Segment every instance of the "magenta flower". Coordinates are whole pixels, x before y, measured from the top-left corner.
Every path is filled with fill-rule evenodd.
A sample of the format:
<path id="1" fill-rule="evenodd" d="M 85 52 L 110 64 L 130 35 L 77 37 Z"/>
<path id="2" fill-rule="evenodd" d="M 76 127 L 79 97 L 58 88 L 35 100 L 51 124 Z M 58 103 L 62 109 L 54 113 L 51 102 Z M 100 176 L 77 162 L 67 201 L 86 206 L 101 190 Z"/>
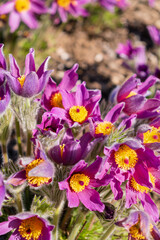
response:
<path id="1" fill-rule="evenodd" d="M 3 177 L 0 171 L 0 216 L 2 214 L 1 211 L 1 207 L 5 198 L 6 192 L 5 185 L 4 184 Z"/>
<path id="2" fill-rule="evenodd" d="M 61 0 L 54 0 L 52 4 L 51 8 L 49 12 L 53 15 L 57 13 L 55 12 L 58 12 L 63 23 L 67 21 L 67 15 L 70 14 L 74 16 L 75 17 L 81 16 L 85 17 L 89 15 L 87 11 L 83 8 L 83 4 L 84 5 L 90 2 L 90 0 L 69 0 L 65 1 Z"/>
<path id="3" fill-rule="evenodd" d="M 23 213 L 21 213 L 14 216 L 9 216 L 7 221 L 0 223 L 0 235 L 3 235 L 11 231 L 13 231 L 9 239 L 11 240 L 15 239 L 22 240 L 32 240 L 32 239 L 36 240 L 40 240 L 44 239 L 47 240 L 51 240 L 51 231 L 52 231 L 54 227 L 53 225 L 49 225 L 48 221 L 43 218 L 38 216 L 38 215 L 27 212 Z"/>
<path id="4" fill-rule="evenodd" d="M 9 104 L 11 96 L 10 98 L 10 90 L 7 83 L 5 85 L 4 83 L 1 87 L 0 85 L 0 113 L 3 113 L 6 109 Z"/>
<path id="5" fill-rule="evenodd" d="M 160 233 L 156 227 L 154 223 L 151 219 L 149 215 L 142 211 L 134 211 L 130 213 L 129 217 L 126 218 L 118 222 L 116 222 L 116 225 L 120 227 L 124 227 L 128 232 L 128 238 L 129 240 L 144 239 L 148 240 L 151 239 L 151 235 L 152 236 L 154 240 L 156 240 L 160 239 Z"/>
<path id="6" fill-rule="evenodd" d="M 2 85 L 4 83 L 5 79 L 4 72 L 3 74 L 3 69 L 6 70 L 7 68 L 6 61 L 4 56 L 3 51 L 4 44 L 0 44 L 0 85 Z"/>
<path id="7" fill-rule="evenodd" d="M 59 182 L 59 186 L 60 190 L 66 190 L 67 197 L 68 201 L 68 205 L 70 208 L 77 207 L 79 206 L 79 202 L 81 201 L 85 207 L 92 211 L 96 211 L 103 212 L 105 205 L 100 201 L 100 197 L 98 192 L 92 188 L 94 187 L 98 187 L 103 185 L 108 185 L 110 178 L 109 176 L 101 180 L 95 179 L 95 176 L 99 168 L 103 158 L 97 157 L 96 161 L 94 161 L 91 165 L 87 167 L 87 163 L 83 160 L 79 161 L 72 169 L 70 173 L 68 178 L 61 182 Z"/>
<path id="8" fill-rule="evenodd" d="M 117 92 L 117 96 L 116 96 L 118 104 L 120 102 L 124 102 L 125 106 L 123 110 L 127 115 L 136 114 L 138 118 L 142 118 L 140 119 L 155 117 L 159 114 L 157 110 L 160 104 L 160 100 L 159 99 L 155 97 L 155 98 L 148 99 L 145 97 L 147 92 L 149 88 L 155 84 L 157 82 L 159 82 L 159 79 L 153 76 L 148 77 L 142 84 L 138 78 L 137 80 L 136 75 L 134 75 L 126 81 L 120 88 Z"/>
<path id="9" fill-rule="evenodd" d="M 25 73 L 21 76 L 20 71 L 15 59 L 11 54 L 10 57 L 10 72 L 5 71 L 5 74 L 7 78 L 8 83 L 13 92 L 18 95 L 28 98 L 28 97 L 32 97 L 40 93 L 44 88 L 45 87 L 50 75 L 52 71 L 50 70 L 51 71 L 46 70 L 49 57 L 46 58 L 37 71 L 36 71 L 34 59 L 34 50 L 32 49 L 31 48 L 29 54 L 27 54 L 25 62 Z"/>
<path id="10" fill-rule="evenodd" d="M 27 181 L 29 185 L 35 187 L 39 187 L 45 184 L 47 184 L 51 183 L 54 176 L 54 174 L 55 170 L 53 165 L 47 158 L 44 152 L 40 149 L 36 147 L 35 152 L 35 157 L 34 159 L 27 157 L 29 158 L 26 158 L 20 159 L 20 165 L 24 168 L 20 171 L 12 175 L 7 181 L 8 184 L 13 184 L 11 185 L 17 186 L 22 184 L 26 181 Z"/>
<path id="11" fill-rule="evenodd" d="M 74 138 L 71 129 L 67 129 L 61 142 L 58 142 L 58 145 L 56 145 L 49 150 L 48 154 L 53 161 L 59 164 L 68 165 L 73 165 L 75 164 L 82 159 L 83 159 L 89 154 L 91 150 L 94 146 L 94 141 L 90 141 L 92 140 L 92 137 L 90 133 L 86 133 L 78 140 L 74 140 Z"/>
<path id="12" fill-rule="evenodd" d="M 126 44 L 119 43 L 117 50 L 116 49 L 117 54 L 119 54 L 121 58 L 128 59 L 134 59 L 134 58 L 138 52 L 139 50 L 139 48 L 138 47 L 134 48 L 132 45 L 131 41 L 129 39 L 126 43 Z"/>
<path id="13" fill-rule="evenodd" d="M 160 44 L 160 31 L 154 26 L 148 26 L 147 28 L 149 32 L 151 38 L 153 42 L 159 46 Z"/>
<path id="14" fill-rule="evenodd" d="M 101 6 L 102 6 L 108 10 L 108 11 L 113 12 L 114 12 L 116 6 L 117 7 L 123 9 L 125 9 L 128 5 L 128 0 L 98 0 Z"/>
<path id="15" fill-rule="evenodd" d="M 46 86 L 43 94 L 41 99 L 41 103 L 42 107 L 49 111 L 54 107 L 57 107 L 64 108 L 62 101 L 62 97 L 61 92 L 63 90 L 70 91 L 75 85 L 78 79 L 78 75 L 76 72 L 78 68 L 78 64 L 75 64 L 72 68 L 72 69 L 65 71 L 64 76 L 62 80 L 58 86 L 57 86 L 55 82 L 50 78 Z"/>
<path id="16" fill-rule="evenodd" d="M 154 7 L 155 1 L 156 0 L 148 0 L 150 6 L 153 7 Z"/>
<path id="17" fill-rule="evenodd" d="M 85 83 L 81 83 L 83 84 L 78 85 L 76 91 L 77 92 L 73 92 L 69 93 L 65 91 L 61 91 L 62 97 L 62 101 L 64 108 L 60 108 L 56 107 L 52 108 L 51 112 L 58 117 L 66 121 L 69 125 L 70 126 L 81 124 L 88 121 L 89 118 L 98 118 L 99 116 L 99 104 L 98 106 L 101 96 L 101 94 L 99 90 L 87 90 L 85 86 Z"/>
<path id="18" fill-rule="evenodd" d="M 39 14 L 38 15 L 46 13 L 46 9 L 42 0 L 12 0 L 5 3 L 0 6 L 0 15 L 6 14 L 10 13 L 9 18 L 9 25 L 11 29 L 11 32 L 13 32 L 19 27 L 20 21 L 23 21 L 29 28 L 34 29 L 38 27 L 38 23 L 36 19 L 35 14 Z"/>

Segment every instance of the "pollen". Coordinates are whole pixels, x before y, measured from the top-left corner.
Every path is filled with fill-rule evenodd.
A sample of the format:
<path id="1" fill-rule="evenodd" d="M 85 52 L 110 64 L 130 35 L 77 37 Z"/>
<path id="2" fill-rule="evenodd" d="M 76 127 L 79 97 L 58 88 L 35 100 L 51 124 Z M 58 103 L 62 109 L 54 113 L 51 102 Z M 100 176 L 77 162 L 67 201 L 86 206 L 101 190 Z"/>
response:
<path id="1" fill-rule="evenodd" d="M 65 144 L 61 145 L 60 146 L 61 157 L 63 157 L 63 153 L 65 145 Z"/>
<path id="2" fill-rule="evenodd" d="M 97 125 L 95 129 L 95 134 L 101 134 L 102 133 L 104 135 L 109 135 L 114 127 L 114 126 L 111 122 L 105 121 L 103 122 L 102 122 L 98 124 Z"/>
<path id="3" fill-rule="evenodd" d="M 70 108 L 69 113 L 69 114 L 71 118 L 74 122 L 83 123 L 86 119 L 88 115 L 88 112 L 84 106 L 74 106 Z"/>
<path id="4" fill-rule="evenodd" d="M 142 232 L 140 228 L 140 217 L 139 215 L 138 222 L 136 224 L 131 227 L 130 227 L 129 231 L 132 237 L 136 240 L 141 240 L 146 239 Z"/>
<path id="5" fill-rule="evenodd" d="M 22 75 L 22 76 L 18 78 L 19 84 L 20 82 L 21 87 L 23 87 L 25 80 L 25 75 Z"/>
<path id="6" fill-rule="evenodd" d="M 49 177 L 45 177 L 33 176 L 29 176 L 29 171 L 31 170 L 43 162 L 45 161 L 42 159 L 36 159 L 34 160 L 26 166 L 25 171 L 26 169 L 26 179 L 27 179 L 29 184 L 34 186 L 37 187 L 42 186 L 40 185 L 46 184 L 50 182 L 51 182 L 51 178 Z"/>
<path id="7" fill-rule="evenodd" d="M 116 164 L 117 162 L 118 167 L 124 169 L 124 170 L 128 170 L 135 167 L 136 163 L 137 163 L 138 159 L 136 151 L 135 151 L 126 145 L 121 145 L 118 150 L 114 154 Z"/>
<path id="8" fill-rule="evenodd" d="M 19 12 L 28 11 L 30 8 L 30 4 L 31 6 L 30 1 L 31 0 L 16 0 L 15 3 L 15 9 Z"/>
<path id="9" fill-rule="evenodd" d="M 58 92 L 53 94 L 52 94 L 50 99 L 50 103 L 52 107 L 55 107 L 64 108 L 63 105 L 62 100 L 62 96 L 60 92 Z"/>
<path id="10" fill-rule="evenodd" d="M 156 128 L 152 126 L 150 130 L 149 130 L 143 134 L 143 141 L 144 145 L 146 143 L 151 143 L 160 142 L 160 127 L 158 128 Z"/>
<path id="11" fill-rule="evenodd" d="M 38 240 L 42 232 L 43 226 L 43 222 L 35 216 L 30 218 L 29 218 L 21 221 L 21 223 L 18 230 L 19 232 L 19 233 L 23 239 L 28 240 Z"/>
<path id="12" fill-rule="evenodd" d="M 130 98 L 131 97 L 137 95 L 137 93 L 133 91 L 131 91 L 126 98 Z"/>
<path id="13" fill-rule="evenodd" d="M 74 0 L 57 0 L 57 4 L 61 7 L 67 9 L 71 3 L 72 4 L 75 5 L 76 3 L 76 1 Z"/>
<path id="14" fill-rule="evenodd" d="M 70 183 L 69 181 L 71 189 L 75 192 L 80 192 L 84 190 L 87 185 L 88 187 L 90 180 L 90 178 L 84 174 L 74 174 L 70 179 Z"/>

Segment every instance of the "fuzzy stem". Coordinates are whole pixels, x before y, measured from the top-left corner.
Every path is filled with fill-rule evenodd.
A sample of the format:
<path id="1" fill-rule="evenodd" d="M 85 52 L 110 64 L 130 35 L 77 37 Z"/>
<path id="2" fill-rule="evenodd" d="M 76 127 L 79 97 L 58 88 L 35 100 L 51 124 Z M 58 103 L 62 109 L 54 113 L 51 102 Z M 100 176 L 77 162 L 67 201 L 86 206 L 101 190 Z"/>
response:
<path id="1" fill-rule="evenodd" d="M 100 239 L 101 240 L 108 240 L 113 233 L 115 228 L 115 222 L 116 221 L 112 222 L 113 223 L 109 226 Z"/>
<path id="2" fill-rule="evenodd" d="M 84 212 L 80 212 L 80 213 L 77 218 L 74 226 L 72 230 L 70 236 L 69 234 L 68 240 L 75 240 L 80 230 L 82 225 L 81 225 L 86 215 Z"/>
<path id="3" fill-rule="evenodd" d="M 4 164 L 7 164 L 8 162 L 8 157 L 7 150 L 7 146 L 3 143 L 2 142 L 2 146 L 3 160 Z"/>
<path id="4" fill-rule="evenodd" d="M 22 210 L 22 205 L 21 196 L 20 192 L 18 192 L 15 197 L 16 205 L 17 203 L 18 212 L 22 212 L 23 208 Z"/>
<path id="5" fill-rule="evenodd" d="M 63 209 L 65 202 L 64 198 L 63 198 L 60 203 L 56 210 L 55 210 L 53 222 L 53 225 L 55 225 L 55 228 L 53 232 L 53 239 L 56 240 L 60 239 L 59 236 L 59 223 L 60 219 Z"/>
<path id="6" fill-rule="evenodd" d="M 31 154 L 31 141 L 32 133 L 29 129 L 27 132 L 27 156 L 30 156 Z"/>
<path id="7" fill-rule="evenodd" d="M 23 156 L 22 155 L 22 148 L 21 141 L 20 128 L 19 122 L 17 118 L 15 119 L 16 127 L 16 131 L 17 139 L 18 147 L 19 155 Z"/>

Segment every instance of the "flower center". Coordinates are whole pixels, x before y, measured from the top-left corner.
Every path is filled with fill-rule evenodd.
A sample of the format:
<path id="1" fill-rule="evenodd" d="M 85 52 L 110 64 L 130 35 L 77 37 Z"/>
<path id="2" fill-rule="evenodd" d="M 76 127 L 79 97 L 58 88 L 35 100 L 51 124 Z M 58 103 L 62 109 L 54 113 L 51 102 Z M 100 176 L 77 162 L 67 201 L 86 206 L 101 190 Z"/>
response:
<path id="1" fill-rule="evenodd" d="M 54 107 L 64 108 L 63 105 L 62 101 L 62 97 L 61 93 L 57 92 L 59 93 L 55 93 L 51 95 L 50 102 L 51 106 Z"/>
<path id="2" fill-rule="evenodd" d="M 88 187 L 90 180 L 90 178 L 84 174 L 74 174 L 70 179 L 70 186 L 72 190 L 76 192 L 80 192 L 84 190 L 87 185 Z"/>
<path id="3" fill-rule="evenodd" d="M 98 124 L 97 125 L 95 129 L 95 134 L 101 134 L 102 133 L 104 135 L 109 135 L 111 133 L 112 129 L 113 127 L 114 129 L 114 126 L 111 122 L 105 121 L 103 122 L 102 122 Z"/>
<path id="4" fill-rule="evenodd" d="M 15 3 L 15 8 L 18 12 L 27 11 L 30 9 L 30 0 L 16 0 Z"/>
<path id="5" fill-rule="evenodd" d="M 23 87 L 25 80 L 25 75 L 22 75 L 22 76 L 18 78 L 18 80 L 21 86 L 21 89 Z"/>
<path id="6" fill-rule="evenodd" d="M 61 145 L 60 144 L 61 157 L 63 157 L 63 152 L 65 145 L 65 144 Z"/>
<path id="7" fill-rule="evenodd" d="M 160 142 L 160 127 L 158 128 L 152 127 L 152 128 L 143 134 L 143 143 L 149 143 Z"/>
<path id="8" fill-rule="evenodd" d="M 130 227 L 129 231 L 132 237 L 136 239 L 137 240 L 139 240 L 146 239 L 144 235 L 143 235 L 141 230 L 140 227 L 140 215 L 138 218 L 138 222 L 134 225 L 131 227 Z"/>
<path id="9" fill-rule="evenodd" d="M 21 221 L 21 223 L 18 230 L 20 234 L 22 237 L 23 238 L 27 240 L 38 240 L 42 232 L 43 226 L 43 222 L 35 216 L 30 218 L 29 218 Z"/>
<path id="10" fill-rule="evenodd" d="M 57 0 L 57 4 L 61 7 L 66 8 L 68 8 L 70 4 L 71 4 L 75 5 L 76 1 L 74 0 Z"/>
<path id="11" fill-rule="evenodd" d="M 84 106 L 74 106 L 70 108 L 69 113 L 69 114 L 71 118 L 74 122 L 78 122 L 81 123 L 85 121 L 88 115 L 88 112 Z"/>
<path id="12" fill-rule="evenodd" d="M 49 177 L 45 177 L 33 176 L 29 176 L 29 171 L 31 170 L 43 162 L 45 161 L 42 159 L 36 159 L 34 160 L 26 166 L 25 171 L 26 169 L 26 178 L 28 181 L 28 183 L 36 187 L 38 187 L 42 185 L 42 184 L 46 184 L 50 182 L 51 180 L 51 178 Z"/>
<path id="13" fill-rule="evenodd" d="M 133 91 L 131 91 L 126 98 L 129 98 L 135 95 L 137 95 L 137 93 Z"/>
<path id="14" fill-rule="evenodd" d="M 145 193 L 143 192 L 147 193 L 152 191 L 150 188 L 143 186 L 137 183 L 133 177 L 132 177 L 130 181 L 130 187 L 131 187 L 138 192 Z M 150 172 L 149 174 L 150 180 L 153 186 L 155 185 L 155 178 Z"/>
<path id="15" fill-rule="evenodd" d="M 121 145 L 118 150 L 114 153 L 115 161 L 117 164 L 119 168 L 121 168 L 125 170 L 129 170 L 130 168 L 134 168 L 138 160 L 137 153 L 132 149 L 126 145 Z"/>

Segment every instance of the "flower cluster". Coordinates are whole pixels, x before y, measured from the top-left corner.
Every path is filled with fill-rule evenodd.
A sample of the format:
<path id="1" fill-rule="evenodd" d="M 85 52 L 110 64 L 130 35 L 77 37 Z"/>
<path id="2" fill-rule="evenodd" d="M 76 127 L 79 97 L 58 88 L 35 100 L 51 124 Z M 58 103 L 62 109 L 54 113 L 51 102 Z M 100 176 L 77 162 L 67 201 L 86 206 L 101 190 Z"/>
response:
<path id="1" fill-rule="evenodd" d="M 15 96 L 29 101 L 33 98 L 39 105 L 37 115 L 37 124 L 32 131 L 32 139 L 28 139 L 33 145 L 34 152 L 33 156 L 20 156 L 18 163 L 18 170 L 9 176 L 0 175 L 0 206 L 4 207 L 8 189 L 10 185 L 12 189 L 23 188 L 27 185 L 34 191 L 40 192 L 49 186 L 50 191 L 48 195 L 49 201 L 56 202 L 57 196 L 65 192 L 69 208 L 78 207 L 82 203 L 84 209 L 101 213 L 105 211 L 105 196 L 110 187 L 115 200 L 124 199 L 127 210 L 140 201 L 140 205 L 148 215 L 140 212 L 132 213 L 129 219 L 121 222 L 121 226 L 123 226 L 129 231 L 130 239 L 148 239 L 148 232 L 141 228 L 144 220 L 146 228 L 151 224 L 153 235 L 159 234 L 157 229 L 155 230 L 155 224 L 159 219 L 158 209 L 150 193 L 153 192 L 160 193 L 160 158 L 159 154 L 160 138 L 160 95 L 159 90 L 153 95 L 149 89 L 159 83 L 159 79 L 151 75 L 143 82 L 134 75 L 113 91 L 110 97 L 110 110 L 104 115 L 100 110 L 101 90 L 87 90 L 85 82 L 79 83 L 77 74 L 78 64 L 74 65 L 71 69 L 65 72 L 62 80 L 57 87 L 57 83 L 50 76 L 52 71 L 47 70 L 48 57 L 36 71 L 34 59 L 34 50 L 30 49 L 25 61 L 25 71 L 22 75 L 14 57 L 10 54 L 10 70 L 8 70 L 5 58 L 3 54 L 3 45 L 1 45 L 0 62 L 1 66 L 0 73 L 1 92 L 0 103 L 0 112 L 5 113 L 10 101 L 10 107 L 19 118 L 19 112 L 12 102 Z M 42 218 L 37 215 L 29 213 L 19 213 L 18 215 L 10 216 L 7 222 L 0 223 L 0 236 L 14 229 L 10 239 L 15 238 L 29 240 L 51 239 L 50 232 L 53 228 Z M 140 229 L 141 238 L 136 233 L 136 228 Z M 139 50 L 134 48 L 130 56 Z M 50 194 L 55 189 L 57 194 Z"/>

